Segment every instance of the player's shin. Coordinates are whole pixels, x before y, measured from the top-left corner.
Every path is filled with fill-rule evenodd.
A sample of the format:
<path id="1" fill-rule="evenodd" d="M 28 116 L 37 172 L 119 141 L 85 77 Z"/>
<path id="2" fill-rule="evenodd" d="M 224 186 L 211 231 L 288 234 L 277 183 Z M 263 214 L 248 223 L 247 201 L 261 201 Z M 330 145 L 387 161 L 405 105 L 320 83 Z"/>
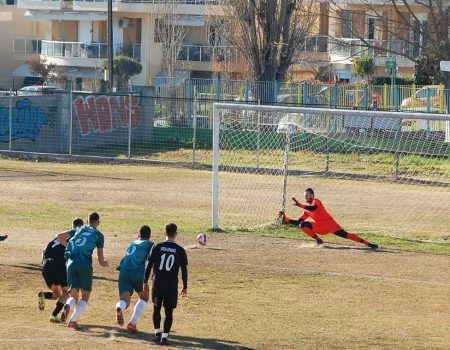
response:
<path id="1" fill-rule="evenodd" d="M 137 324 L 137 322 L 139 318 L 145 310 L 148 303 L 141 299 L 138 299 L 140 300 L 136 303 L 132 317 L 130 322 L 133 324 Z"/>
<path id="2" fill-rule="evenodd" d="M 75 308 L 75 310 L 70 319 L 69 322 L 76 322 L 81 315 L 86 309 L 88 304 L 85 300 L 81 299 L 77 304 Z"/>
<path id="3" fill-rule="evenodd" d="M 165 315 L 164 326 L 163 331 L 162 338 L 167 338 L 168 334 L 170 331 L 173 321 L 173 309 L 167 308 L 165 308 Z"/>
<path id="4" fill-rule="evenodd" d="M 63 309 L 64 305 L 62 302 L 58 301 L 57 300 L 56 306 L 52 314 L 52 315 L 56 317 L 62 309 Z"/>

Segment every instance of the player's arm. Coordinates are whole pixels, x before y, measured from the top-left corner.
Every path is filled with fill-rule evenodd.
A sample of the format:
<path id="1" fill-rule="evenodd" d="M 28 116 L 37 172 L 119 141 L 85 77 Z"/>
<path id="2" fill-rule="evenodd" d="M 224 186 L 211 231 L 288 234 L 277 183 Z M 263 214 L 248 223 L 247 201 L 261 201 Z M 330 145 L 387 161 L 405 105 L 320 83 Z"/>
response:
<path id="1" fill-rule="evenodd" d="M 104 256 L 104 252 L 103 248 L 97 248 L 97 252 L 98 260 L 99 264 L 103 267 L 109 267 L 109 264 L 107 260 L 105 260 Z"/>
<path id="2" fill-rule="evenodd" d="M 292 196 L 292 200 L 294 201 L 294 205 L 306 210 L 313 211 L 317 209 L 318 207 L 318 206 L 314 204 L 315 205 L 305 205 L 301 203 L 297 200 L 295 196 Z"/>
<path id="3" fill-rule="evenodd" d="M 68 241 L 72 236 L 71 231 L 66 231 L 59 233 L 56 238 L 60 243 L 66 246 Z"/>
<path id="4" fill-rule="evenodd" d="M 146 267 L 144 279 L 144 284 L 148 284 L 148 281 L 150 277 L 152 268 L 155 260 L 156 250 L 155 245 L 153 245 L 150 252 L 147 265 Z"/>
<path id="5" fill-rule="evenodd" d="M 144 280 L 144 284 L 148 284 L 148 280 L 149 280 L 153 264 L 153 262 L 151 261 L 149 261 L 146 267 L 145 272 Z"/>
<path id="6" fill-rule="evenodd" d="M 99 264 L 103 267 L 108 267 L 109 265 L 108 261 L 106 260 L 104 256 L 104 252 L 103 248 L 97 248 L 97 252 L 98 260 Z"/>
<path id="7" fill-rule="evenodd" d="M 187 285 L 188 279 L 187 260 L 187 256 L 185 252 L 184 253 L 183 260 L 180 267 L 181 267 L 182 280 L 183 284 L 183 288 L 180 293 L 182 297 L 186 297 L 187 295 Z"/>
<path id="8" fill-rule="evenodd" d="M 280 211 L 280 218 L 282 218 L 283 222 L 288 224 L 297 225 L 295 226 L 301 225 L 299 224 L 308 218 L 306 217 L 308 217 L 306 213 L 302 213 L 304 214 L 297 220 L 294 220 L 288 217 L 284 212 L 285 211 Z"/>

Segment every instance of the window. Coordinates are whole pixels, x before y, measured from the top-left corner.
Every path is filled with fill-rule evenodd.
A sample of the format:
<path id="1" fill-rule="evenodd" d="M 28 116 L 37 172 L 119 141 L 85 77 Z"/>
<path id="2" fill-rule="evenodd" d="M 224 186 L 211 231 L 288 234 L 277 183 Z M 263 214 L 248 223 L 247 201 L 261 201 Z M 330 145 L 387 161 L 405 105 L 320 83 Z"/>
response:
<path id="1" fill-rule="evenodd" d="M 209 45 L 214 46 L 219 46 L 223 45 L 222 40 L 222 36 L 220 32 L 220 27 L 215 25 L 211 25 L 210 27 L 209 25 L 208 36 L 208 41 Z"/>
<path id="2" fill-rule="evenodd" d="M 371 40 L 375 39 L 375 32 L 376 18 L 374 17 L 369 17 L 368 20 L 367 37 L 367 39 Z"/>
<path id="3" fill-rule="evenodd" d="M 161 43 L 163 40 L 163 36 L 164 38 L 163 32 L 165 28 L 164 20 L 157 18 L 155 19 L 154 38 L 154 42 L 157 43 Z"/>
<path id="4" fill-rule="evenodd" d="M 420 56 L 427 45 L 427 29 L 428 23 L 425 15 L 421 14 L 418 14 L 412 18 L 411 35 L 411 39 L 413 43 L 413 58 Z"/>
<path id="5" fill-rule="evenodd" d="M 341 13 L 341 37 L 344 38 L 352 38 L 352 15 L 351 11 L 347 10 L 342 10 Z"/>

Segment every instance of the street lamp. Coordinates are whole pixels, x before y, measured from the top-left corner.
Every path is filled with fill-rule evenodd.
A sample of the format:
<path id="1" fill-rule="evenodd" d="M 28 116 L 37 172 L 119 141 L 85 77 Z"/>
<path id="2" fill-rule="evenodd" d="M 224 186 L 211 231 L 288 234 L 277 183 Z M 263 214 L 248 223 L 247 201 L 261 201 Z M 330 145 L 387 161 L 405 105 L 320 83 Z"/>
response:
<path id="1" fill-rule="evenodd" d="M 108 43 L 107 42 L 108 50 L 108 65 L 107 63 L 108 71 L 108 88 L 110 92 L 113 90 L 113 57 L 114 53 L 113 46 L 113 32 L 112 9 L 112 0 L 108 0 L 107 5 L 107 21 L 108 37 L 107 35 Z"/>

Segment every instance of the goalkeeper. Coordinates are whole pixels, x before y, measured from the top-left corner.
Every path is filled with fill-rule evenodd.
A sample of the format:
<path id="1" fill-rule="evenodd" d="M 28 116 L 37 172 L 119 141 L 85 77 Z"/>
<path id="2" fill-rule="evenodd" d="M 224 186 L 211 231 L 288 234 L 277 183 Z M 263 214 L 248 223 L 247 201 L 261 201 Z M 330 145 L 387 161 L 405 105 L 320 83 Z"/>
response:
<path id="1" fill-rule="evenodd" d="M 317 244 L 323 244 L 323 240 L 317 234 L 324 235 L 331 233 L 343 238 L 349 239 L 356 242 L 361 243 L 373 249 L 377 249 L 378 245 L 367 241 L 361 238 L 356 234 L 345 231 L 333 218 L 327 211 L 321 201 L 314 197 L 314 193 L 313 189 L 309 188 L 305 190 L 304 196 L 307 204 L 305 205 L 301 203 L 293 195 L 292 199 L 295 205 L 303 209 L 304 211 L 301 217 L 297 220 L 293 220 L 287 217 L 283 210 L 279 214 L 283 221 L 283 222 L 298 226 L 305 234 L 316 240 Z M 313 221 L 305 221 L 308 217 Z"/>

